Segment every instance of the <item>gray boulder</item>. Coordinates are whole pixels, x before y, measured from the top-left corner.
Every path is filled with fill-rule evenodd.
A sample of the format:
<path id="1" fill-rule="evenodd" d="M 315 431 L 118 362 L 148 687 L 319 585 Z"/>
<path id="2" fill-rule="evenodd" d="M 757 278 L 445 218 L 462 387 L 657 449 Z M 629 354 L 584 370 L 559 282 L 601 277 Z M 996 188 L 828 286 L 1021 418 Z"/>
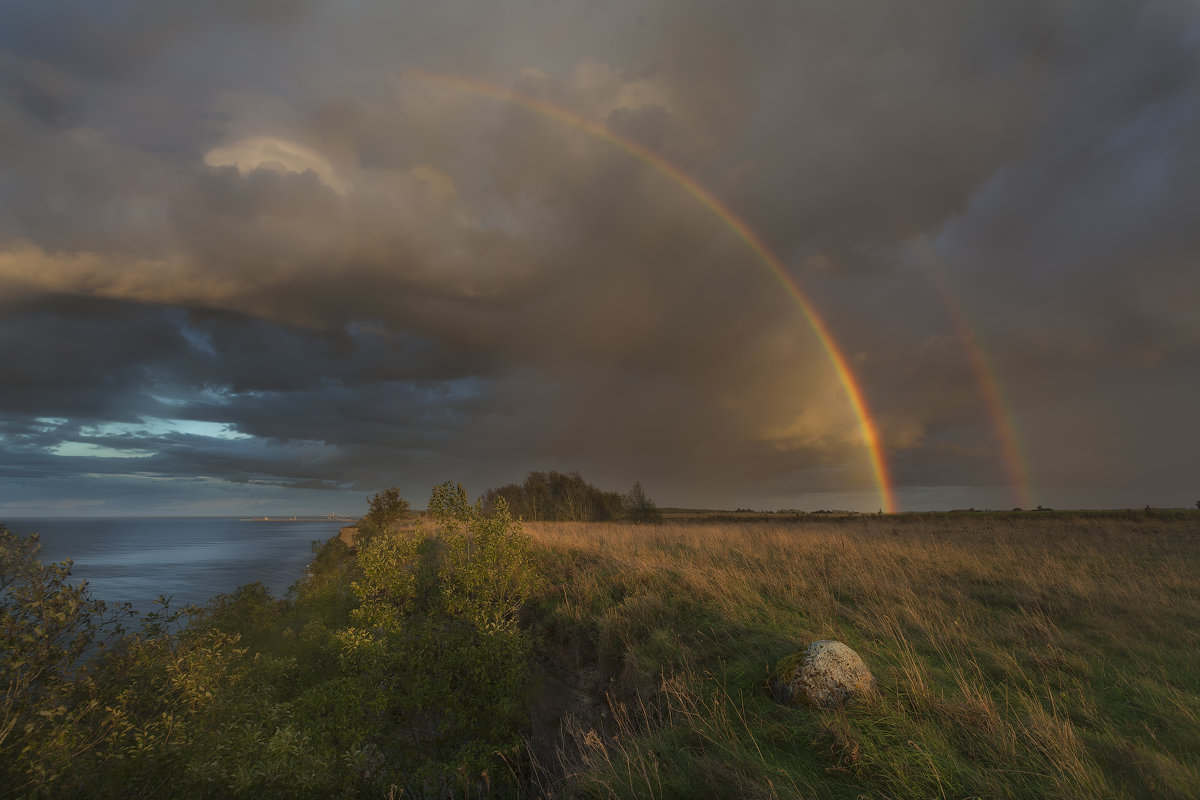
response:
<path id="1" fill-rule="evenodd" d="M 776 668 L 773 686 L 776 696 L 780 701 L 790 705 L 803 705 L 828 710 L 841 708 L 854 699 L 873 694 L 877 691 L 876 680 L 861 658 L 853 649 L 838 641 L 824 640 L 813 642 L 805 650 L 782 659 Z"/>

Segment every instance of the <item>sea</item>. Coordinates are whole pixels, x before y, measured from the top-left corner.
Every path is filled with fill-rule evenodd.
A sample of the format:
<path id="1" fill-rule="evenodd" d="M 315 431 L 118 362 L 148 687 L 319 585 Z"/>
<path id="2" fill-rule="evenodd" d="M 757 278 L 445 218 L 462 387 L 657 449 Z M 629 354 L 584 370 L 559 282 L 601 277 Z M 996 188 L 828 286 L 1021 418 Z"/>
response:
<path id="1" fill-rule="evenodd" d="M 72 560 L 70 583 L 86 581 L 91 595 L 108 603 L 130 602 L 139 614 L 156 610 L 155 601 L 161 596 L 169 596 L 171 608 L 204 603 L 216 595 L 228 593 L 245 584 L 259 581 L 278 597 L 302 576 L 313 557 L 312 542 L 329 540 L 351 521 L 320 519 L 200 517 L 107 517 L 93 518 L 0 519 L 10 531 L 23 535 L 38 533 L 41 545 L 40 560 L 44 563 Z"/>

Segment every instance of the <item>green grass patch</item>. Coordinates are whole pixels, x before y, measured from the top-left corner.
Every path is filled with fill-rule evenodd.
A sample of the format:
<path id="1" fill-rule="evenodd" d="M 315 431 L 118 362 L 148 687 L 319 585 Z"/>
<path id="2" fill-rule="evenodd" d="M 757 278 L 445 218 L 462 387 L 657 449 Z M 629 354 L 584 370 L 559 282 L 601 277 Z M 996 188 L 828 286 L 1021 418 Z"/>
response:
<path id="1" fill-rule="evenodd" d="M 1200 796 L 1200 674 L 1195 669 L 1200 621 L 1200 515 L 1189 511 L 963 513 L 941 515 L 805 517 L 768 521 L 695 521 L 640 528 L 537 526 L 532 530 L 557 591 L 538 606 L 538 626 L 592 637 L 612 680 L 613 723 L 576 726 L 579 756 L 565 767 L 565 790 L 593 796 L 866 797 L 1140 798 Z M 815 639 L 839 639 L 858 651 L 877 675 L 881 695 L 837 712 L 782 708 L 769 696 L 769 672 L 786 668 L 790 657 Z"/>

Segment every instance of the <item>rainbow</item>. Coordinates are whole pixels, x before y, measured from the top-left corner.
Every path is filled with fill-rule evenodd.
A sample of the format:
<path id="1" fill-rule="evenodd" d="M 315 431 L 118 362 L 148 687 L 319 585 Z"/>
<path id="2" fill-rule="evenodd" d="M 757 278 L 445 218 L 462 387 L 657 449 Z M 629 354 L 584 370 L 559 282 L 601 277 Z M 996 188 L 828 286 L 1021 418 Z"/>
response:
<path id="1" fill-rule="evenodd" d="M 922 237 L 914 235 L 901 210 L 878 194 L 875 199 L 879 209 L 892 220 L 896 232 L 906 240 L 915 242 L 916 251 L 925 270 L 939 294 L 966 354 L 968 362 L 978 385 L 1015 501 L 1022 507 L 1029 507 L 1032 503 L 1029 477 L 1021 455 L 1016 433 L 1001 390 L 997 374 L 954 293 L 935 254 Z M 837 139 L 825 136 L 822 141 L 829 149 L 838 151 L 849 164 L 853 159 Z M 819 127 L 810 132 L 818 136 L 822 133 Z"/>
<path id="2" fill-rule="evenodd" d="M 404 71 L 402 78 L 454 89 L 466 93 L 504 101 L 588 134 L 609 143 L 651 167 L 675 183 L 710 212 L 747 245 L 756 257 L 782 285 L 801 311 L 830 360 L 855 414 L 867 450 L 883 509 L 891 514 L 897 507 L 894 488 L 888 470 L 877 428 L 869 411 L 861 389 L 827 325 L 797 283 L 763 242 L 735 212 L 718 201 L 711 192 L 666 160 L 642 146 L 566 109 L 503 87 L 468 78 L 418 71 Z"/>
<path id="3" fill-rule="evenodd" d="M 941 297 L 966 352 L 989 415 L 1017 506 L 1028 509 L 1032 504 L 1030 482 L 1021 455 L 1015 428 L 1008 413 L 996 373 L 954 293 L 934 252 L 922 237 L 915 237 L 917 251 Z"/>

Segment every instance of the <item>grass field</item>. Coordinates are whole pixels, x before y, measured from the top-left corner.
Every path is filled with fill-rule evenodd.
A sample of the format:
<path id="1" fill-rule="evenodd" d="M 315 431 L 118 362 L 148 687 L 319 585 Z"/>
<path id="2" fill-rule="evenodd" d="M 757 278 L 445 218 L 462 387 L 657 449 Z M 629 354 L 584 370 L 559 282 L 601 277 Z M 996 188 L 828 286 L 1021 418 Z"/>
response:
<path id="1" fill-rule="evenodd" d="M 38 565 L 37 544 L 0 529 L 0 648 L 7 691 L 0 702 L 0 797 L 359 798 L 1031 798 L 1200 798 L 1200 511 L 957 513 L 922 515 L 688 514 L 652 526 L 623 523 L 525 523 L 469 503 L 462 488 L 445 483 L 433 491 L 443 511 L 370 532 L 353 550 L 339 539 L 316 544 L 308 574 L 281 599 L 254 583 L 199 608 L 150 615 L 136 628 L 114 637 L 114 622 L 87 599 L 86 586 L 69 584 L 69 564 Z M 774 666 L 818 639 L 838 639 L 857 650 L 874 672 L 880 692 L 834 712 L 786 707 L 769 690 Z"/>
<path id="2" fill-rule="evenodd" d="M 575 523 L 527 523 L 548 585 L 527 621 L 543 658 L 541 689 L 534 703 L 534 785 L 541 794 L 607 797 L 1200 798 L 1200 511 L 1138 511 L 1095 513 L 1032 512 L 793 517 L 671 521 L 658 526 Z M 817 639 L 839 639 L 858 651 L 879 680 L 880 696 L 837 712 L 818 712 L 777 705 L 767 686 L 775 662 Z"/>

